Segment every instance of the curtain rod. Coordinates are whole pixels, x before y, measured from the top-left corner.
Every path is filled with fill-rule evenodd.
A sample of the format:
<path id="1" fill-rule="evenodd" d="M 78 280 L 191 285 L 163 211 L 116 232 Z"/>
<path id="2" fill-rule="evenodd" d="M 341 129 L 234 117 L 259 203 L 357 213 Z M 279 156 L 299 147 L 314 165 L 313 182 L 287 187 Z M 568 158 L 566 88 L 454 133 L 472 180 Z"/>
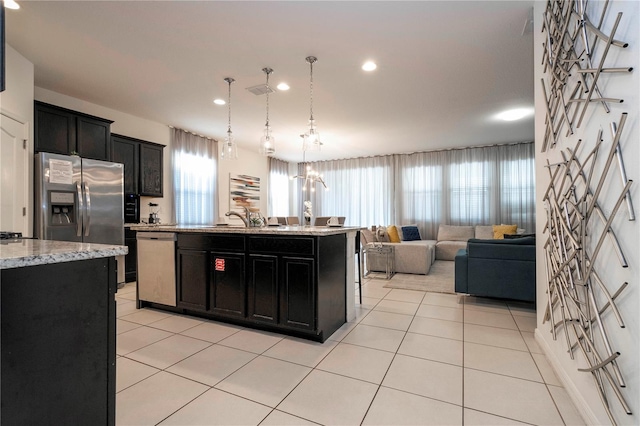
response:
<path id="1" fill-rule="evenodd" d="M 218 140 L 214 138 L 210 137 L 195 133 L 195 132 L 179 128 L 175 127 L 171 125 L 168 125 L 169 128 L 174 129 L 180 130 L 190 134 L 204 138 L 208 140 L 214 140 L 212 141 L 218 142 Z"/>
<path id="2" fill-rule="evenodd" d="M 534 143 L 535 141 L 531 140 L 529 141 L 513 142 L 496 144 L 480 145 L 476 146 L 464 147 L 446 148 L 433 150 L 423 151 L 416 151 L 403 153 L 393 154 L 387 154 L 358 157 L 336 159 L 326 160 L 312 161 L 314 163 L 324 162 L 331 161 L 337 161 L 358 159 L 371 158 L 377 158 L 393 156 L 410 155 L 414 154 L 429 153 L 442 152 L 458 150 L 464 150 L 482 148 L 496 147 L 501 146 L 512 146 L 524 144 Z M 308 164 L 310 161 L 307 161 Z"/>

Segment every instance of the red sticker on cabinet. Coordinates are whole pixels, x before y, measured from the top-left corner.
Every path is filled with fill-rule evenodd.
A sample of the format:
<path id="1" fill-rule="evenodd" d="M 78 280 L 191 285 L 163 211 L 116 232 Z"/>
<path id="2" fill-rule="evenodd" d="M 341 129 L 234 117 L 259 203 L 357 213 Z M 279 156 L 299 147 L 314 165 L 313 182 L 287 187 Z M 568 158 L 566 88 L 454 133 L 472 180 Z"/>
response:
<path id="1" fill-rule="evenodd" d="M 225 259 L 221 259 L 217 258 L 215 260 L 215 270 L 224 272 L 225 270 Z"/>

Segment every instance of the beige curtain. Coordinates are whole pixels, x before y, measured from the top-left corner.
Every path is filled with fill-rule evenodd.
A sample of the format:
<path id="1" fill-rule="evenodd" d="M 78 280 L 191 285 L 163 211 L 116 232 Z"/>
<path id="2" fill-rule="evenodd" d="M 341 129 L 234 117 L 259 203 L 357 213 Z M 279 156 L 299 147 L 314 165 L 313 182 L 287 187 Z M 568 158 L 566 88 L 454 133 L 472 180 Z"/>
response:
<path id="1" fill-rule="evenodd" d="M 217 142 L 180 129 L 172 128 L 171 132 L 174 205 L 175 216 L 172 221 L 181 225 L 214 225 L 217 219 L 217 193 Z"/>

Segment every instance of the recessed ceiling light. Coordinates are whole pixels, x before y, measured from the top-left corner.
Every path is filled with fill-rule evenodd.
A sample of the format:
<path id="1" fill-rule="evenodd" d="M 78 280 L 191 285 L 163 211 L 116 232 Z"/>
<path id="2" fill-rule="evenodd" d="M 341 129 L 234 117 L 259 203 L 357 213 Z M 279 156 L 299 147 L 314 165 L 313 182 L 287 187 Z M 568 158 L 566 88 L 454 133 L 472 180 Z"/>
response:
<path id="1" fill-rule="evenodd" d="M 14 0 L 4 0 L 4 6 L 9 9 L 13 9 L 15 10 L 20 9 L 20 7 L 18 3 Z"/>
<path id="2" fill-rule="evenodd" d="M 289 90 L 290 88 L 291 87 L 287 84 L 283 82 L 277 85 L 277 89 L 283 91 Z"/>
<path id="3" fill-rule="evenodd" d="M 533 114 L 534 111 L 533 108 L 516 108 L 518 109 L 513 109 L 505 111 L 497 115 L 496 117 L 501 120 L 508 121 L 513 121 L 518 120 Z"/>
<path id="4" fill-rule="evenodd" d="M 371 61 L 367 61 L 362 65 L 362 69 L 365 71 L 372 71 L 376 69 L 377 68 L 377 64 L 375 62 Z"/>
<path id="5" fill-rule="evenodd" d="M 214 102 L 214 104 L 219 105 L 224 105 L 226 104 L 225 100 L 221 99 L 216 99 L 212 102 Z"/>

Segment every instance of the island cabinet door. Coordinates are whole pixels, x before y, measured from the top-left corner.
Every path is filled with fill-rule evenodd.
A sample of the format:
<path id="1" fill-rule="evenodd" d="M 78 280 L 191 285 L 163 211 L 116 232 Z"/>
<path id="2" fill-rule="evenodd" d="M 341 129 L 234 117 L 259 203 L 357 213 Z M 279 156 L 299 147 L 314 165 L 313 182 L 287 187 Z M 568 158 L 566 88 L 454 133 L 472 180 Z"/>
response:
<path id="1" fill-rule="evenodd" d="M 307 330 L 315 330 L 316 326 L 315 273 L 314 274 L 315 263 L 313 259 L 289 257 L 283 255 L 282 260 L 283 267 L 280 294 L 280 324 L 290 327 Z"/>
<path id="2" fill-rule="evenodd" d="M 177 252 L 178 270 L 177 274 L 178 278 L 177 287 L 177 306 L 182 308 L 199 310 L 204 311 L 208 310 L 209 296 L 209 252 L 204 250 L 178 249 Z"/>
<path id="3" fill-rule="evenodd" d="M 253 255 L 249 255 L 248 282 L 248 317 L 257 321 L 271 323 L 277 323 L 278 319 L 278 260 L 277 256 L 271 255 Z"/>
<path id="4" fill-rule="evenodd" d="M 245 254 L 233 253 L 211 252 L 211 284 L 210 311 L 216 314 L 232 317 L 239 317 L 244 318 L 246 313 L 246 293 L 245 270 Z"/>

